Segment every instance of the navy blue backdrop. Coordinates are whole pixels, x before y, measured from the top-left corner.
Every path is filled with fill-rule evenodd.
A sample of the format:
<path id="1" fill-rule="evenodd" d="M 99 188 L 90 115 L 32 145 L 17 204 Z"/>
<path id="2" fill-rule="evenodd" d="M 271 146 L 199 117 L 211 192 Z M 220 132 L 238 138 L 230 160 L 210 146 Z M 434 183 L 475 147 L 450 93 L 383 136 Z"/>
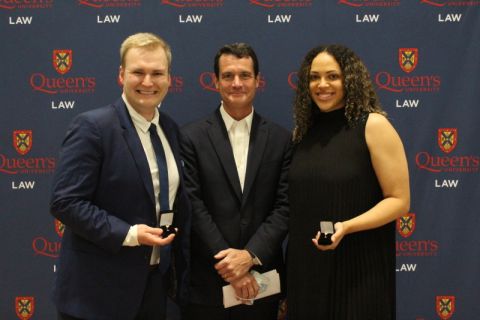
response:
<path id="1" fill-rule="evenodd" d="M 297 70 L 306 51 L 321 43 L 341 43 L 353 48 L 368 66 L 384 107 L 405 144 L 411 177 L 412 197 L 411 213 L 397 220 L 397 318 L 401 320 L 442 319 L 476 319 L 480 313 L 480 236 L 479 136 L 480 62 L 480 0 L 114 0 L 0 0 L 1 77 L 0 96 L 0 242 L 2 246 L 0 269 L 0 319 L 54 319 L 55 311 L 49 296 L 63 229 L 49 214 L 48 204 L 52 174 L 55 169 L 58 151 L 68 123 L 79 113 L 114 101 L 122 92 L 117 82 L 120 43 L 127 36 L 138 31 L 150 31 L 160 34 L 171 44 L 173 53 L 172 86 L 162 107 L 182 125 L 210 113 L 220 101 L 212 82 L 213 57 L 219 47 L 230 42 L 248 42 L 255 48 L 260 60 L 261 86 L 255 102 L 256 110 L 288 128 L 292 127 L 292 103 Z M 65 64 L 59 67 L 53 56 L 69 57 Z"/>

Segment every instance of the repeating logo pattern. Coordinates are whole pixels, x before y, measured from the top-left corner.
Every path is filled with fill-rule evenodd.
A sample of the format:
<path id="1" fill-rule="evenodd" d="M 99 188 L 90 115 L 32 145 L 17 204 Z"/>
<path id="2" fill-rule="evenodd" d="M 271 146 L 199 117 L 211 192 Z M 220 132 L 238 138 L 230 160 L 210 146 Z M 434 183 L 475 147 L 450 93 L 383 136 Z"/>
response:
<path id="1" fill-rule="evenodd" d="M 120 0 L 122 1 L 116 0 L 78 0 L 78 5 L 96 9 L 109 8 L 122 8 L 137 7 L 141 6 L 141 0 Z"/>
<path id="2" fill-rule="evenodd" d="M 480 4 L 480 0 L 471 0 L 467 1 L 463 0 L 420 0 L 420 4 L 421 3 L 435 7 L 455 6 L 456 7 L 479 6 Z"/>
<path id="3" fill-rule="evenodd" d="M 293 1 L 289 0 L 250 0 L 250 3 L 253 5 L 269 9 L 272 8 L 300 8 L 313 6 L 312 5 L 313 0 L 297 0 Z"/>
<path id="4" fill-rule="evenodd" d="M 451 318 L 455 310 L 455 296 L 437 296 L 436 299 L 436 309 L 437 313 L 442 320 L 446 320 Z"/>
<path id="5" fill-rule="evenodd" d="M 30 77 L 29 83 L 33 90 L 51 95 L 64 94 L 90 94 L 95 92 L 96 84 L 96 78 L 88 76 L 66 76 L 66 74 L 70 72 L 72 68 L 73 49 L 53 49 L 52 62 L 54 70 L 61 76 L 52 77 L 40 72 L 33 73 Z"/>
<path id="6" fill-rule="evenodd" d="M 54 157 L 47 157 L 43 156 L 37 157 L 24 157 L 32 148 L 32 144 L 33 130 L 12 130 L 13 142 L 13 149 L 22 157 L 10 157 L 0 152 L 0 173 L 4 173 L 9 175 L 28 174 L 51 174 L 55 170 L 56 160 Z"/>
<path id="7" fill-rule="evenodd" d="M 381 8 L 395 7 L 399 6 L 401 2 L 400 0 L 338 0 L 338 3 L 344 5 L 357 8 L 366 7 L 383 7 Z"/>
<path id="8" fill-rule="evenodd" d="M 71 70 L 72 64 L 72 50 L 61 50 L 55 49 L 57 50 L 53 50 L 53 65 L 55 70 L 62 75 L 66 73 Z"/>
<path id="9" fill-rule="evenodd" d="M 458 143 L 459 129 L 455 128 L 438 128 L 436 138 L 438 147 L 446 154 L 438 156 L 440 155 L 431 154 L 427 151 L 421 151 L 416 154 L 415 159 L 415 163 L 419 169 L 426 170 L 435 173 L 443 172 L 470 173 L 478 173 L 480 166 L 480 156 L 469 153 L 462 155 L 450 155 L 455 149 Z"/>
<path id="10" fill-rule="evenodd" d="M 171 6 L 177 8 L 211 8 L 222 7 L 224 3 L 224 0 L 198 0 L 194 1 L 188 0 L 161 0 L 161 4 Z"/>
<path id="11" fill-rule="evenodd" d="M 49 9 L 53 8 L 54 0 L 44 0 L 40 1 L 24 0 L 1 0 L 0 3 L 0 9 L 11 10 L 28 9 L 26 10 L 39 9 Z"/>
<path id="12" fill-rule="evenodd" d="M 32 146 L 32 141 L 33 137 L 32 130 L 14 130 L 13 133 L 13 145 L 15 149 L 19 154 L 24 155 L 28 153 L 31 150 Z"/>
<path id="13" fill-rule="evenodd" d="M 21 296 L 23 297 L 16 297 L 15 302 L 15 307 L 16 313 L 18 318 L 22 320 L 27 320 L 31 318 L 33 316 L 35 308 L 35 302 L 34 297 L 28 296 L 30 297 Z"/>
<path id="14" fill-rule="evenodd" d="M 407 75 L 398 75 L 388 71 L 379 71 L 375 76 L 375 82 L 379 89 L 395 93 L 401 93 L 405 92 L 410 93 L 436 93 L 440 91 L 442 81 L 440 76 L 435 74 L 414 74 L 413 72 L 417 67 L 419 63 L 419 48 L 403 47 L 398 49 L 397 58 L 400 69 Z M 425 59 L 421 58 L 423 62 Z"/>
<path id="15" fill-rule="evenodd" d="M 441 128 L 439 129 L 438 130 L 438 144 L 440 148 L 443 152 L 448 153 L 452 152 L 455 148 L 457 144 L 457 136 L 458 138 L 457 129 L 455 128 Z"/>
<path id="16" fill-rule="evenodd" d="M 417 66 L 418 58 L 418 49 L 416 48 L 399 48 L 398 55 L 399 53 L 399 63 L 402 70 L 408 73 L 412 72 L 416 67 Z"/>
<path id="17" fill-rule="evenodd" d="M 62 238 L 65 230 L 65 226 L 62 222 L 57 219 L 55 219 L 54 222 L 55 226 L 55 230 L 59 237 Z"/>
<path id="18" fill-rule="evenodd" d="M 408 213 L 408 214 L 401 217 L 397 219 L 397 230 L 400 235 L 405 238 L 409 237 L 413 232 L 415 230 L 416 222 L 416 215 L 413 213 Z"/>
<path id="19" fill-rule="evenodd" d="M 51 240 L 49 238 L 42 236 L 36 236 L 32 241 L 32 248 L 35 254 L 35 255 L 39 255 L 51 258 L 58 258 L 60 252 L 61 246 L 61 241 Z M 61 238 L 63 237 L 65 229 L 65 225 L 61 222 L 55 218 L 54 222 L 54 226 L 56 234 Z"/>
<path id="20" fill-rule="evenodd" d="M 415 230 L 417 225 L 415 213 L 409 213 L 396 220 L 396 227 L 398 234 L 403 238 L 396 241 L 396 257 L 429 257 L 436 256 L 440 247 L 439 241 L 436 239 L 406 239 L 411 237 Z"/>

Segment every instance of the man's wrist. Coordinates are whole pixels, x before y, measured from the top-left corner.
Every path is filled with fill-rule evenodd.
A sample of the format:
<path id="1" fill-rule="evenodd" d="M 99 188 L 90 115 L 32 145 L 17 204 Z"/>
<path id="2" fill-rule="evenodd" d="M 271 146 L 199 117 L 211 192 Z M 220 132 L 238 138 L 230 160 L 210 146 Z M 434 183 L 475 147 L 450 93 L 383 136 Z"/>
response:
<path id="1" fill-rule="evenodd" d="M 138 225 L 134 225 L 130 227 L 128 232 L 126 236 L 122 245 L 125 246 L 138 246 L 140 245 L 138 239 Z"/>
<path id="2" fill-rule="evenodd" d="M 261 265 L 261 263 L 259 259 L 254 253 L 247 249 L 246 250 L 249 254 L 252 260 L 252 264 L 253 266 L 257 265 Z"/>

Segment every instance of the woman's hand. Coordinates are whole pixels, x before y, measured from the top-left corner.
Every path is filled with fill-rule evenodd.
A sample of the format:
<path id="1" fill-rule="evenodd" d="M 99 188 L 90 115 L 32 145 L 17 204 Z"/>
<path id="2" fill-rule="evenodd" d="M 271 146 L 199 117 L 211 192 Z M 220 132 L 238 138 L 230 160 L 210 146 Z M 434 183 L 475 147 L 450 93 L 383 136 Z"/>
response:
<path id="1" fill-rule="evenodd" d="M 328 245 L 321 245 L 317 242 L 320 236 L 320 232 L 317 232 L 317 233 L 316 237 L 312 239 L 313 244 L 315 245 L 318 250 L 324 251 L 329 250 L 333 250 L 339 245 L 345 234 L 345 230 L 344 227 L 343 222 L 338 222 L 334 224 L 335 232 L 331 238 L 332 244 Z"/>

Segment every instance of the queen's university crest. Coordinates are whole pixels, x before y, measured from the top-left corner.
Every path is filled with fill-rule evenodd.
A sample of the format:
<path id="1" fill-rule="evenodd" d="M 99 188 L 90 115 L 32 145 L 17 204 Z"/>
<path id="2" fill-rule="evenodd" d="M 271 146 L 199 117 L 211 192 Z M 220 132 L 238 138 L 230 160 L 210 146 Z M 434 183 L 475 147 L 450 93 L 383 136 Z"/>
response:
<path id="1" fill-rule="evenodd" d="M 23 320 L 27 320 L 31 318 L 33 316 L 35 303 L 34 305 L 34 297 L 16 297 L 15 301 L 15 305 L 16 313 L 19 319 Z"/>
<path id="2" fill-rule="evenodd" d="M 407 238 L 408 237 L 412 234 L 415 229 L 416 223 L 416 217 L 414 213 L 408 213 L 407 215 L 401 216 L 401 217 L 397 219 L 397 230 L 399 234 L 403 237 Z"/>
<path id="3" fill-rule="evenodd" d="M 72 65 L 72 50 L 67 50 L 64 49 L 60 50 L 53 50 L 53 65 L 56 71 L 62 75 L 66 73 L 71 69 Z"/>
<path id="4" fill-rule="evenodd" d="M 55 219 L 55 230 L 59 237 L 63 237 L 64 232 L 65 228 L 65 226 L 62 222 L 57 219 Z"/>
<path id="5" fill-rule="evenodd" d="M 404 72 L 409 73 L 413 71 L 416 68 L 418 60 L 418 49 L 416 48 L 399 48 L 398 52 L 399 64 L 401 68 Z"/>
<path id="6" fill-rule="evenodd" d="M 436 299 L 436 311 L 439 316 L 442 320 L 450 319 L 454 312 L 455 308 L 455 296 L 437 296 Z"/>
<path id="7" fill-rule="evenodd" d="M 24 155 L 28 153 L 31 150 L 32 146 L 32 130 L 14 130 L 13 133 L 13 145 L 15 149 L 19 154 Z"/>
<path id="8" fill-rule="evenodd" d="M 441 128 L 439 129 L 438 130 L 438 144 L 441 150 L 446 153 L 449 153 L 454 150 L 457 144 L 458 136 L 457 129 L 455 128 Z"/>

